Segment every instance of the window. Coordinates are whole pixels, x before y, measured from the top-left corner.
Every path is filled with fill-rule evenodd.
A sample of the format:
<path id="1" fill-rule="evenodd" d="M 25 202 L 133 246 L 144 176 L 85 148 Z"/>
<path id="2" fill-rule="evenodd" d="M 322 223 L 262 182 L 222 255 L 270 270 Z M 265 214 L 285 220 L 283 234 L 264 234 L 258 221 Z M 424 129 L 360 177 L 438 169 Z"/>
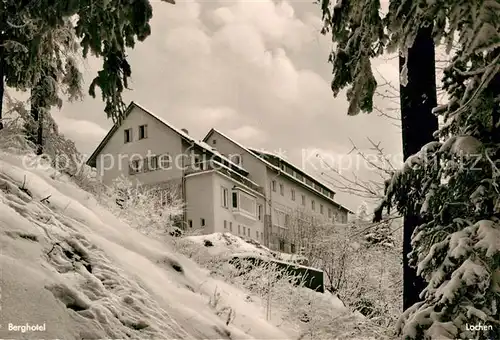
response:
<path id="1" fill-rule="evenodd" d="M 241 163 L 241 155 L 237 154 L 233 154 L 235 155 L 231 155 L 230 160 L 234 163 L 238 165 L 241 165 L 242 161 Z"/>
<path id="2" fill-rule="evenodd" d="M 322 204 L 320 204 L 320 213 L 323 214 L 324 214 L 324 208 Z"/>
<path id="3" fill-rule="evenodd" d="M 290 226 L 290 215 L 286 214 L 285 217 L 285 225 L 283 226 L 288 227 Z"/>
<path id="4" fill-rule="evenodd" d="M 147 125 L 142 125 L 140 126 L 139 127 L 139 140 L 147 138 Z"/>
<path id="5" fill-rule="evenodd" d="M 279 250 L 282 252 L 284 252 L 285 245 L 285 241 L 281 239 L 279 241 Z"/>
<path id="6" fill-rule="evenodd" d="M 233 231 L 232 222 L 229 222 L 229 229 L 231 233 Z"/>
<path id="7" fill-rule="evenodd" d="M 199 155 L 192 153 L 191 154 L 191 165 L 194 169 L 198 170 L 202 170 L 200 166 L 201 164 L 200 165 L 201 160 Z"/>
<path id="8" fill-rule="evenodd" d="M 224 220 L 224 230 L 228 229 L 227 228 L 227 222 L 228 221 Z"/>
<path id="9" fill-rule="evenodd" d="M 199 170 L 206 170 L 207 168 L 207 159 L 206 161 L 204 154 L 203 156 L 198 156 L 195 158 L 194 169 Z M 202 157 L 204 158 L 202 159 L 201 157 Z"/>
<path id="10" fill-rule="evenodd" d="M 216 140 L 215 138 L 212 142 L 213 145 L 216 145 Z"/>
<path id="11" fill-rule="evenodd" d="M 263 206 L 260 204 L 258 204 L 257 207 L 257 216 L 259 221 L 262 221 L 262 210 Z"/>
<path id="12" fill-rule="evenodd" d="M 330 207 L 328 210 L 328 218 L 332 218 L 332 210 Z"/>
<path id="13" fill-rule="evenodd" d="M 233 203 L 232 204 L 233 210 L 237 210 L 253 217 L 257 216 L 256 215 L 257 206 L 255 197 L 252 196 L 244 192 L 239 190 L 232 191 L 232 199 Z"/>
<path id="14" fill-rule="evenodd" d="M 284 184 L 282 183 L 280 183 L 280 193 L 283 197 L 284 195 Z"/>
<path id="15" fill-rule="evenodd" d="M 315 208 L 315 202 L 313 199 L 311 202 L 311 208 L 314 212 Z"/>
<path id="16" fill-rule="evenodd" d="M 295 244 L 291 243 L 293 244 L 290 244 L 290 252 L 293 254 L 297 253 L 296 252 Z"/>
<path id="17" fill-rule="evenodd" d="M 236 209 L 237 207 L 238 209 L 238 194 L 235 190 L 232 194 L 232 207 Z"/>
<path id="18" fill-rule="evenodd" d="M 241 227 L 242 226 L 238 225 L 238 234 L 241 234 Z"/>
<path id="19" fill-rule="evenodd" d="M 292 187 L 291 192 L 291 197 L 292 201 L 295 201 L 295 195 L 296 197 L 295 192 L 295 191 Z"/>
<path id="20" fill-rule="evenodd" d="M 132 160 L 129 167 L 129 174 L 133 174 L 140 173 L 142 170 L 142 160 Z"/>
<path id="21" fill-rule="evenodd" d="M 272 191 L 275 192 L 276 192 L 276 182 L 274 179 L 272 182 Z"/>
<path id="22" fill-rule="evenodd" d="M 132 142 L 132 130 L 130 127 L 129 129 L 125 129 L 124 132 L 124 143 L 127 143 Z"/>
<path id="23" fill-rule="evenodd" d="M 306 205 L 306 199 L 305 195 L 302 195 L 301 198 L 303 207 L 304 206 Z"/>
<path id="24" fill-rule="evenodd" d="M 284 228 L 285 226 L 286 217 L 285 212 L 277 209 L 274 209 L 273 220 L 273 225 Z"/>
<path id="25" fill-rule="evenodd" d="M 171 156 L 168 154 L 165 154 L 158 156 L 157 165 L 158 169 L 163 170 L 165 170 L 170 169 L 171 165 Z"/>
<path id="26" fill-rule="evenodd" d="M 247 227 L 243 226 L 243 235 L 246 235 L 246 228 Z"/>
<path id="27" fill-rule="evenodd" d="M 200 223 L 202 227 L 205 226 L 205 220 L 206 219 L 202 218 L 200 219 Z"/>
<path id="28" fill-rule="evenodd" d="M 250 238 L 251 234 L 251 230 L 249 226 L 247 229 L 247 234 Z"/>
<path id="29" fill-rule="evenodd" d="M 256 238 L 258 241 L 259 237 L 259 231 L 256 231 Z"/>
<path id="30" fill-rule="evenodd" d="M 188 222 L 190 228 L 193 228 L 193 222 L 194 221 L 190 220 Z"/>
<path id="31" fill-rule="evenodd" d="M 228 208 L 229 206 L 229 202 L 228 189 L 224 187 L 221 187 L 221 201 L 222 205 L 224 208 Z"/>
<path id="32" fill-rule="evenodd" d="M 157 170 L 158 166 L 158 157 L 156 156 L 152 156 L 147 158 L 147 163 L 145 169 L 145 171 L 153 171 Z"/>

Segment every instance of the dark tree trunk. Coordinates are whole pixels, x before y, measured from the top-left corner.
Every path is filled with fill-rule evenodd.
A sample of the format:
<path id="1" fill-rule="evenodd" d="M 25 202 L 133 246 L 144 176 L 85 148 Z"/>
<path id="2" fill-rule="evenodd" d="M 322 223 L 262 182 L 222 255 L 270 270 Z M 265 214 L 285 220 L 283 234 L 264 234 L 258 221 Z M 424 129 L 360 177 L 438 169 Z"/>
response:
<path id="1" fill-rule="evenodd" d="M 435 47 L 431 35 L 432 27 L 421 28 L 408 55 L 407 65 L 408 73 L 408 83 L 406 87 L 400 86 L 401 113 L 402 127 L 403 155 L 405 160 L 420 150 L 422 146 L 434 140 L 433 134 L 438 128 L 438 119 L 431 111 L 437 104 L 435 66 Z M 403 306 L 405 310 L 420 300 L 419 295 L 425 287 L 425 282 L 421 277 L 417 276 L 414 268 L 409 267 L 407 255 L 411 252 L 411 237 L 415 228 L 419 223 L 419 216 L 409 215 L 404 217 L 403 264 Z M 400 57 L 399 65 L 401 71 L 406 59 Z"/>
<path id="2" fill-rule="evenodd" d="M 32 118 L 35 123 L 28 132 L 28 139 L 34 143 L 36 147 L 36 154 L 40 156 L 43 152 L 43 116 L 44 106 L 41 99 L 37 93 L 37 86 L 31 91 L 31 96 L 30 103 L 31 101 L 31 106 L 30 110 Z"/>
<path id="3" fill-rule="evenodd" d="M 37 147 L 36 154 L 40 156 L 43 152 L 44 141 L 43 140 L 43 124 L 44 114 L 44 110 L 39 108 L 39 113 L 38 111 L 39 118 L 38 116 L 37 136 L 37 144 L 36 142 Z"/>
<path id="4" fill-rule="evenodd" d="M 3 114 L 2 116 L 3 110 L 3 100 L 5 88 L 4 87 L 4 49 L 2 39 L 0 39 L 0 130 L 4 129 L 3 128 L 3 124 L 2 120 Z"/>

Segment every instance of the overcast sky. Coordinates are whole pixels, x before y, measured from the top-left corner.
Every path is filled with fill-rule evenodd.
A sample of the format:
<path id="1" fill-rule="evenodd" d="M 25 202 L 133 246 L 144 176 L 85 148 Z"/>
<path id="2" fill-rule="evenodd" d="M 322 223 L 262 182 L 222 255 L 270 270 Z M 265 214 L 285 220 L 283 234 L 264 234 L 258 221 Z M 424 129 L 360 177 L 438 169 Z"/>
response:
<path id="1" fill-rule="evenodd" d="M 319 150 L 331 159 L 339 159 L 351 149 L 349 138 L 363 147 L 367 147 L 366 137 L 382 142 L 388 154 L 401 155 L 400 131 L 392 121 L 374 114 L 348 117 L 345 93 L 334 99 L 330 90 L 331 66 L 327 61 L 331 44 L 328 38 L 319 33 L 321 26 L 319 6 L 305 1 L 275 3 L 270 0 L 248 1 L 228 0 L 203 2 L 180 1 L 175 5 L 154 1 L 154 16 L 151 23 L 152 35 L 129 53 L 132 70 L 131 90 L 124 95 L 127 101 L 134 100 L 180 128 L 187 128 L 194 137 L 200 139 L 214 126 L 243 144 L 272 151 L 282 150 L 290 161 L 310 172 L 315 172 L 312 156 Z M 53 114 L 63 133 L 74 140 L 82 153 L 90 154 L 112 125 L 103 111 L 104 106 L 99 97 L 94 99 L 88 96 L 82 102 L 66 103 L 61 111 L 54 110 Z M 376 60 L 374 66 L 387 79 L 397 84 L 398 75 L 397 60 Z M 86 62 L 85 77 L 87 87 L 100 65 L 100 61 L 90 60 Z M 338 202 L 355 210 L 360 203 L 361 199 L 337 193 Z M 374 177 L 373 171 L 354 168 L 342 171 L 356 171 L 363 178 Z M 394 105 L 377 98 L 378 106 Z"/>

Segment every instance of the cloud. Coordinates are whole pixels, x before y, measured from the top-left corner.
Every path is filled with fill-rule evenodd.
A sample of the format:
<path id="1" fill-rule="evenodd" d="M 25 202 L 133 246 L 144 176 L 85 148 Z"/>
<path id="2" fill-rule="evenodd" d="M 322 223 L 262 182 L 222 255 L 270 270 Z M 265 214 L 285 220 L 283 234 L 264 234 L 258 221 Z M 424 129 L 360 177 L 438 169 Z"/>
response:
<path id="1" fill-rule="evenodd" d="M 329 37 L 320 35 L 321 20 L 319 6 L 311 3 L 263 0 L 255 1 L 236 0 L 231 2 L 223 1 L 198 2 L 194 1 L 182 1 L 173 6 L 160 2 L 153 2 L 152 35 L 129 52 L 132 69 L 131 90 L 125 94 L 125 99 L 139 102 L 178 127 L 186 127 L 196 138 L 202 138 L 211 127 L 216 127 L 248 145 L 271 150 L 284 149 L 295 152 L 304 148 L 339 149 L 349 148 L 351 139 L 360 144 L 366 143 L 365 136 L 382 141 L 390 152 L 401 150 L 400 131 L 389 121 L 374 114 L 348 118 L 346 97 L 344 91 L 334 98 L 330 90 L 331 66 L 326 62 L 331 45 Z M 100 99 L 86 98 L 84 102 L 63 105 L 63 115 L 69 119 L 89 122 L 88 129 L 95 131 L 86 138 L 81 138 L 81 129 L 72 121 L 59 120 L 61 127 L 69 136 L 77 138 L 77 146 L 83 150 L 92 149 L 98 144 L 111 124 L 106 119 Z M 87 85 L 95 75 L 102 62 L 90 59 L 85 74 Z M 376 64 L 392 79 L 397 71 L 397 60 Z"/>
<path id="2" fill-rule="evenodd" d="M 195 27 L 183 26 L 174 29 L 167 33 L 165 41 L 166 51 L 167 53 L 189 58 L 194 57 L 203 58 L 211 53 L 211 44 L 210 39 L 205 32 Z"/>
<path id="3" fill-rule="evenodd" d="M 264 132 L 255 127 L 246 125 L 248 126 L 242 126 L 228 131 L 228 135 L 238 141 L 241 141 L 241 143 L 246 143 L 254 141 L 259 141 L 259 143 L 265 142 L 267 138 Z"/>

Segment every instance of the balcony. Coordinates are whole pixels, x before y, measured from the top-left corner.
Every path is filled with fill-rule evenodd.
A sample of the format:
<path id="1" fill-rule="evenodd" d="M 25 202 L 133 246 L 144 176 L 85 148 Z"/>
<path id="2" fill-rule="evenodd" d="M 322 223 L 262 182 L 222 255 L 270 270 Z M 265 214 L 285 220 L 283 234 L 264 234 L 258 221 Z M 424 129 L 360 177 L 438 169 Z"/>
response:
<path id="1" fill-rule="evenodd" d="M 211 171 L 216 171 L 222 174 L 255 191 L 263 195 L 264 195 L 264 188 L 253 182 L 247 178 L 241 175 L 222 164 L 218 162 L 209 160 L 210 161 L 204 161 L 198 162 L 188 166 L 185 171 L 185 175 L 187 175 Z"/>

